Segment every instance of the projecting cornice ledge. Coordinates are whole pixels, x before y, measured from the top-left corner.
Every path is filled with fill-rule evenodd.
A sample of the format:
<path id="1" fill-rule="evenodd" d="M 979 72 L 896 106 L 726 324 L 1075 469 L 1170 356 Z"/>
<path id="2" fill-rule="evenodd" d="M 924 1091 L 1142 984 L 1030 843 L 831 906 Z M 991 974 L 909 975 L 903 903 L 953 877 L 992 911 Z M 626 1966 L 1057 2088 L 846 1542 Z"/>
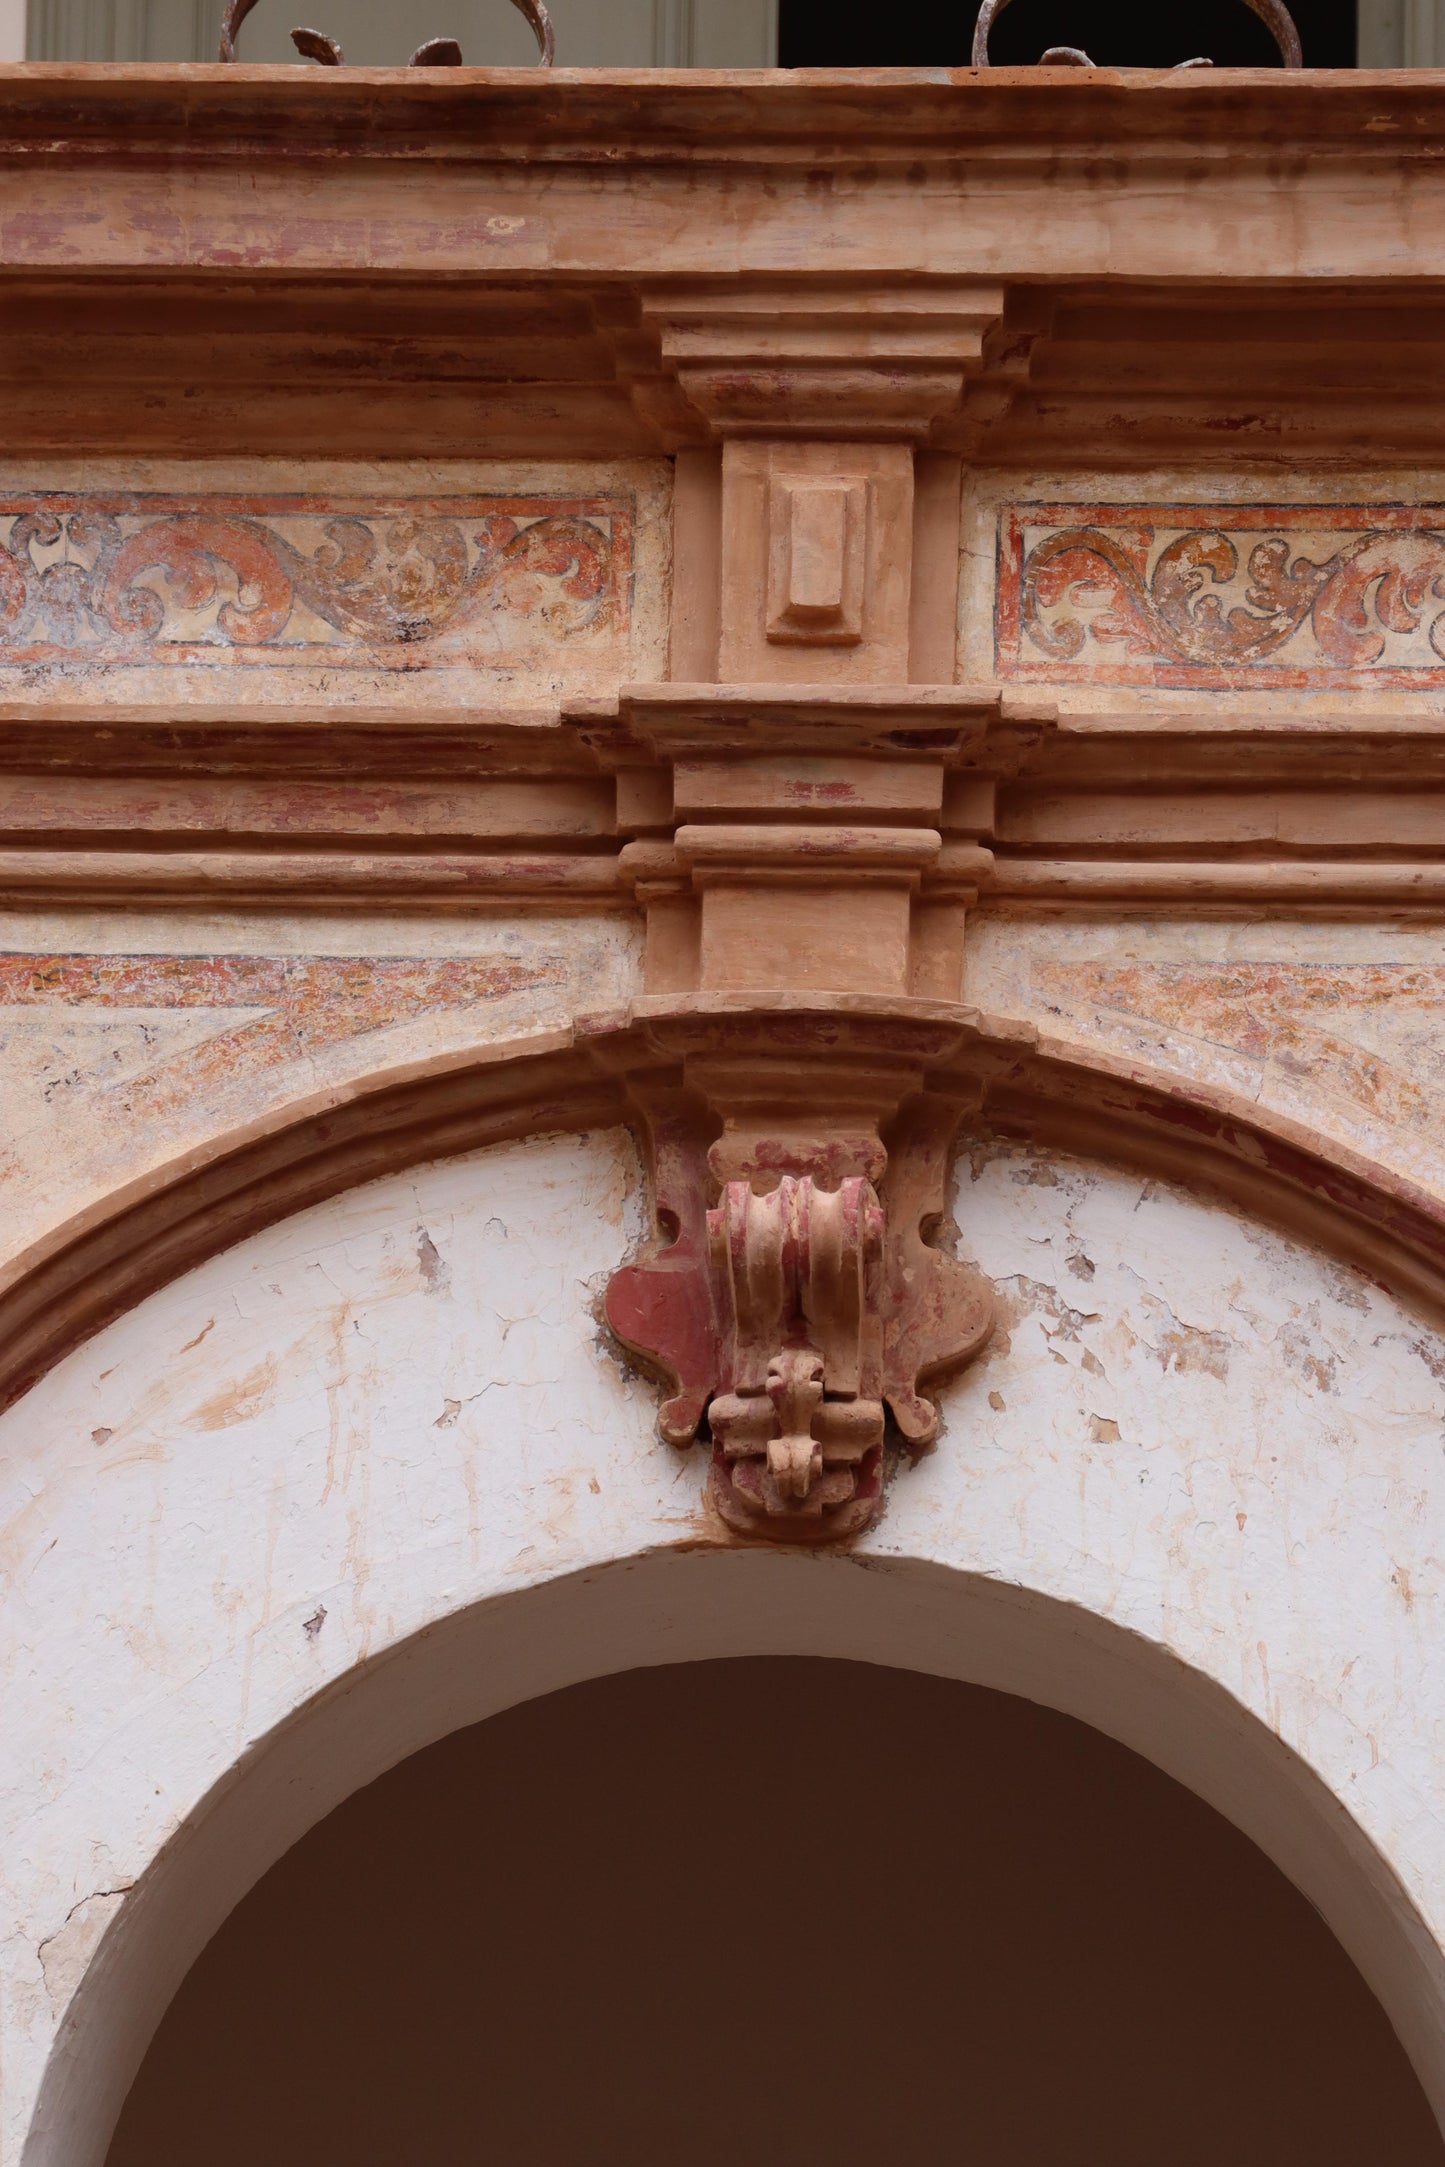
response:
<path id="1" fill-rule="evenodd" d="M 671 683 L 572 700 L 565 709 L 485 714 L 420 727 L 407 716 L 293 715 L 195 709 L 167 716 L 68 707 L 51 695 L 0 713 L 0 900 L 16 903 L 258 903 L 322 909 L 360 900 L 434 909 L 617 911 L 692 894 L 721 862 L 777 860 L 791 828 L 800 872 L 829 859 L 840 878 L 856 828 L 906 830 L 896 871 L 924 901 L 948 888 L 990 907 L 1310 911 L 1437 913 L 1445 899 L 1445 728 L 1366 708 L 1296 724 L 1265 716 L 1197 719 L 1060 713 L 1041 687 Z"/>
<path id="2" fill-rule="evenodd" d="M 784 280 L 747 275 L 732 279 L 682 280 L 642 288 L 635 310 L 626 302 L 603 312 L 622 379 L 643 422 L 669 451 L 734 438 L 925 443 L 945 440 L 953 450 L 968 447 L 987 424 L 1000 417 L 1027 380 L 1034 344 L 1048 324 L 1048 305 L 1026 291 L 1011 296 L 997 280 L 938 277 L 850 284 L 795 271 Z"/>

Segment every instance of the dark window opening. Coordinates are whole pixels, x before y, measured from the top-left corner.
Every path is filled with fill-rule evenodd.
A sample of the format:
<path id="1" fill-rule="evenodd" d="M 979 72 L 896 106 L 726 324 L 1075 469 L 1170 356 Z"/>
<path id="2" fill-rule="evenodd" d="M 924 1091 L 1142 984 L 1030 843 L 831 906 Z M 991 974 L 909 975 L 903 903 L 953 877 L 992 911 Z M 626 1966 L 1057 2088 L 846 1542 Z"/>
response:
<path id="1" fill-rule="evenodd" d="M 1104 0 L 1013 0 L 995 22 L 989 52 L 994 65 L 1031 65 L 1049 46 L 1077 46 L 1101 66 L 1165 67 L 1196 56 L 1208 57 L 1218 66 L 1247 67 L 1279 65 L 1271 34 L 1241 0 L 1182 0 L 1168 8 L 1135 0 L 1107 6 Z M 781 0 L 779 59 L 783 67 L 967 66 L 979 0 L 958 7 L 952 0 L 912 0 L 906 8 L 856 0 Z M 1356 63 L 1356 0 L 1297 0 L 1293 8 L 1307 68 L 1352 68 Z"/>

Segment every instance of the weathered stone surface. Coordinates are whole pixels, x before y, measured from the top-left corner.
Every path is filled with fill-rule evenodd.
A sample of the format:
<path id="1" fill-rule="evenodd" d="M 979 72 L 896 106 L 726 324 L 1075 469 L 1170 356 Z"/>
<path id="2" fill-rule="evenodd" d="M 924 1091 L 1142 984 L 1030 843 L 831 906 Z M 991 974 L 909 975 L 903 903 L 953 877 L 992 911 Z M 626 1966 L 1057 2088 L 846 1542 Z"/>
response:
<path id="1" fill-rule="evenodd" d="M 1445 208 L 1445 87 L 1422 78 L 1024 72 L 709 76 L 141 68 L 2 71 L 0 405 L 0 1382 L 5 1475 L 3 2167 L 101 2167 L 112 2112 L 170 1990 L 235 1896 L 329 1803 L 451 1724 L 607 1665 L 786 1647 L 954 1671 L 1065 1706 L 1151 1754 L 1251 1832 L 1315 1900 L 1382 1998 L 1445 2118 L 1445 1912 L 1438 1636 L 1445 1221 L 1438 926 L 1445 909 L 1445 311 L 1431 295 Z M 762 1509 L 722 1521 L 603 1326 L 609 1279 L 676 1441 L 702 1428 Z M 982 1134 L 952 1207 L 947 1153 L 962 1121 Z M 804 1557 L 825 1492 L 850 1507 Z"/>
<path id="2" fill-rule="evenodd" d="M 0 919 L 0 1273 L 46 1242 L 94 1202 L 299 1105 L 417 1063 L 455 1060 L 492 1039 L 518 1037 L 630 994 L 636 982 L 639 943 L 631 927 L 614 919 L 337 917 L 228 916 L 199 920 L 158 913 L 91 913 Z"/>
<path id="3" fill-rule="evenodd" d="M 1001 914 L 976 919 L 969 949 L 969 986 L 981 1005 L 1036 1022 L 1054 1038 L 1146 1066 L 1184 1089 L 1217 1087 L 1311 1128 L 1445 1196 L 1445 1160 L 1437 1110 L 1445 1071 L 1445 977 L 1433 928 L 1252 920 L 1240 922 L 1086 916 L 1066 922 Z"/>

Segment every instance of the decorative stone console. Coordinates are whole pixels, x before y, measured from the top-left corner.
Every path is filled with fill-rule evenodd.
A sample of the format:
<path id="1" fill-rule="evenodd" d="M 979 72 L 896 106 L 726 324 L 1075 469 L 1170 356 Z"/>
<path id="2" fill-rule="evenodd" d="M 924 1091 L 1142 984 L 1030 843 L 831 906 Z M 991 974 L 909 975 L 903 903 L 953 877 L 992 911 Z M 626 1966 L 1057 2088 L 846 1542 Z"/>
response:
<path id="1" fill-rule="evenodd" d="M 651 1036 L 681 1056 L 677 1070 L 632 1083 L 632 1096 L 648 1132 L 660 1223 L 677 1234 L 655 1258 L 625 1267 L 612 1282 L 606 1316 L 622 1341 L 662 1370 L 676 1388 L 663 1409 L 663 1435 L 684 1445 L 706 1418 L 714 1443 L 713 1498 L 733 1529 L 785 1539 L 830 1539 L 864 1526 L 880 1498 L 887 1408 L 907 1448 L 931 1444 L 938 1419 L 919 1382 L 963 1364 L 987 1341 L 993 1308 L 987 1284 L 925 1239 L 944 1216 L 952 1141 L 968 1099 L 929 1092 L 926 1066 L 952 1045 L 962 988 L 964 916 L 993 860 L 976 838 L 999 773 L 1013 771 L 1052 720 L 1048 709 L 973 688 L 844 683 L 627 688 L 618 699 L 616 727 L 592 739 L 607 756 L 654 762 L 618 771 L 646 829 L 622 849 L 620 865 L 646 914 L 645 992 L 636 1012 L 665 1011 Z"/>

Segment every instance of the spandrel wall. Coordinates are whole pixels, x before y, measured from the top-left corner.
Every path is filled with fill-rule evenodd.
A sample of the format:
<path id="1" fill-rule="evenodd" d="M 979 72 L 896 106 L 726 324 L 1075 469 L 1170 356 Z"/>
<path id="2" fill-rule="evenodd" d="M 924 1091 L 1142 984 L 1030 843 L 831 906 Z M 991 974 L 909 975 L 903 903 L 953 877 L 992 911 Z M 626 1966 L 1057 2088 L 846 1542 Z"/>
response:
<path id="1" fill-rule="evenodd" d="M 962 1244 L 999 1286 L 1003 1327 L 988 1355 L 947 1389 L 939 1447 L 893 1483 L 887 1513 L 851 1557 L 741 1553 L 706 1518 L 701 1454 L 679 1456 L 655 1437 L 655 1396 L 599 1343 L 592 1305 L 605 1276 L 642 1230 L 638 1166 L 629 1140 L 617 1132 L 517 1143 L 380 1181 L 284 1221 L 164 1289 L 77 1351 L 4 1416 L 0 1557 L 20 1598 L 7 1614 L 4 1877 L 15 1930 L 4 1947 L 7 2163 L 18 2157 L 50 2046 L 107 1928 L 158 1915 L 128 1896 L 247 1751 L 386 1649 L 423 1645 L 452 1618 L 542 1582 L 588 1589 L 605 1567 L 675 1552 L 682 1569 L 793 1571 L 801 1610 L 786 1632 L 767 1624 L 755 1588 L 709 1652 L 833 1652 L 917 1666 L 916 1650 L 871 1614 L 845 1629 L 817 1610 L 831 1588 L 854 1604 L 906 1587 L 934 1670 L 985 1662 L 979 1630 L 933 1617 L 926 1594 L 953 1575 L 1070 1617 L 1064 1673 L 1031 1674 L 1036 1699 L 1074 1691 L 1094 1624 L 1125 1636 L 1130 1680 L 1109 1702 L 1118 1735 L 1152 1745 L 1147 1659 L 1165 1665 L 1176 1711 L 1199 1680 L 1229 1699 L 1231 1740 L 1254 1727 L 1290 1762 L 1289 1798 L 1209 1743 L 1197 1786 L 1283 1858 L 1405 2032 L 1421 2001 L 1402 2002 L 1381 1891 L 1428 1927 L 1441 1905 L 1442 1339 L 1422 1319 L 1332 1260 L 1206 1202 L 1114 1169 L 979 1138 L 961 1162 L 952 1205 Z M 1293 1789 L 1309 1772 L 1333 1796 L 1328 1828 L 1370 1848 L 1373 1897 L 1333 1853 L 1289 1851 Z M 665 1631 L 641 1659 L 688 1657 L 686 1605 L 669 1595 Z M 499 1673 L 443 1659 L 476 1720 Z M 74 2012 L 76 2035 L 124 2063 L 127 2042 Z M 176 1967 L 154 2021 L 194 1955 L 165 1928 Z M 32 2160 L 90 2158 L 76 2133 Z M 1168 1766 L 1204 1734 L 1186 1711 Z M 235 1890 L 208 1882 L 219 1921 Z"/>

